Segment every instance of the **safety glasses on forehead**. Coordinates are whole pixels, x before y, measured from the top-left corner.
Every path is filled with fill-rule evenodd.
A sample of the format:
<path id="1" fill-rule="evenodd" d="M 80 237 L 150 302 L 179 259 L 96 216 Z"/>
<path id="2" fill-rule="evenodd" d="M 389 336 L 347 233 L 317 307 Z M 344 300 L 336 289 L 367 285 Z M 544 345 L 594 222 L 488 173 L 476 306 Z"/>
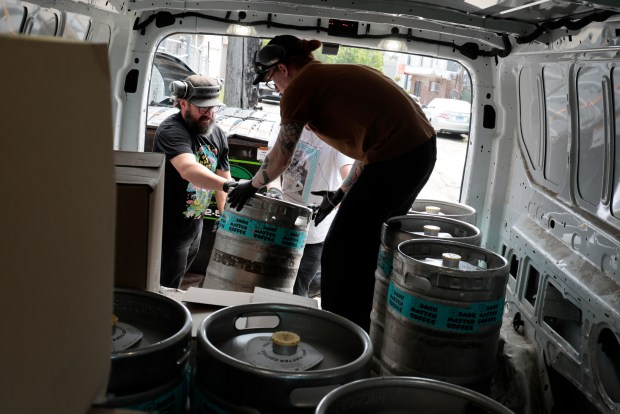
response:
<path id="1" fill-rule="evenodd" d="M 254 60 L 254 69 L 257 74 L 264 74 L 270 69 L 275 66 L 279 63 L 285 60 L 286 55 L 285 50 L 282 46 L 276 45 L 267 45 L 259 51 L 255 53 Z"/>

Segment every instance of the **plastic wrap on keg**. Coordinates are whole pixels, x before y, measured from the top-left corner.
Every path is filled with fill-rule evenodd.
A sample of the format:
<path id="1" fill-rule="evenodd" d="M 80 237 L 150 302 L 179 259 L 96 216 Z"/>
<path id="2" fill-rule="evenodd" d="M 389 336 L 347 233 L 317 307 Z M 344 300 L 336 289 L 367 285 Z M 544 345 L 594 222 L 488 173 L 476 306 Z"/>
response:
<path id="1" fill-rule="evenodd" d="M 248 362 L 254 365 L 265 368 L 284 371 L 304 371 L 313 367 L 322 361 L 323 356 L 317 349 L 306 343 L 302 342 L 298 343 L 296 352 L 290 355 L 280 355 L 273 352 L 271 336 L 260 336 L 251 339 L 246 345 L 244 352 L 246 358 Z"/>

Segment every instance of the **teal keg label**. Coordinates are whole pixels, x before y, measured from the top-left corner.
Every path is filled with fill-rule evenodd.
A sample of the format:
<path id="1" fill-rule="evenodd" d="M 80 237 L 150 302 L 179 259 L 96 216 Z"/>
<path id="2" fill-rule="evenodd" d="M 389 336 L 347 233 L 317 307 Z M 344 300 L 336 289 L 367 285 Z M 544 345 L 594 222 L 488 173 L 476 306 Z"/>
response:
<path id="1" fill-rule="evenodd" d="M 123 408 L 157 414 L 184 414 L 186 411 L 188 395 L 189 381 L 189 369 L 184 375 L 184 379 L 180 381 L 178 385 L 172 389 L 165 392 L 145 402 L 131 405 Z"/>
<path id="2" fill-rule="evenodd" d="M 218 230 L 222 230 L 231 233 L 253 239 L 258 241 L 293 249 L 303 249 L 307 236 L 307 232 L 282 227 L 244 217 L 228 211 L 224 211 L 221 216 Z"/>
<path id="3" fill-rule="evenodd" d="M 501 321 L 504 307 L 504 298 L 495 301 L 485 302 L 471 302 L 465 307 L 454 307 L 427 300 L 421 299 L 410 295 L 398 288 L 394 283 L 390 282 L 387 300 L 390 308 L 394 311 L 408 319 L 415 324 L 427 326 L 444 331 L 464 333 L 474 333 L 484 326 L 494 324 Z"/>
<path id="4" fill-rule="evenodd" d="M 377 263 L 377 267 L 382 270 L 384 274 L 388 278 L 390 278 L 392 272 L 394 255 L 390 252 L 380 247 Z"/>
<path id="5" fill-rule="evenodd" d="M 192 384 L 191 403 L 190 401 L 191 411 L 192 414 L 232 414 L 232 412 L 225 409 L 216 403 L 197 386 L 196 384 Z"/>

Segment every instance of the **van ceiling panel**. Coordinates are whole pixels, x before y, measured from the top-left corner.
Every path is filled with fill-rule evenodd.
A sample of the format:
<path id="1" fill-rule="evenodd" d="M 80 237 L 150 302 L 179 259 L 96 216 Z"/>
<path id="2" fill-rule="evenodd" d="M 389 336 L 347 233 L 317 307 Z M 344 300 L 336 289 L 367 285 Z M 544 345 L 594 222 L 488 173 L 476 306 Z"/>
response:
<path id="1" fill-rule="evenodd" d="M 614 14 L 620 13 L 620 3 L 616 0 L 597 0 L 593 1 L 571 0 L 380 0 L 311 0 L 281 1 L 253 0 L 251 4 L 246 1 L 196 0 L 191 2 L 136 0 L 129 3 L 129 8 L 133 10 L 183 9 L 187 11 L 214 10 L 235 10 L 279 12 L 320 17 L 324 15 L 328 18 L 331 11 L 339 10 L 352 14 L 368 14 L 367 18 L 362 20 L 373 22 L 372 15 L 384 15 L 402 18 L 424 19 L 450 26 L 465 27 L 474 27 L 484 31 L 493 32 L 498 34 L 511 33 L 524 36 L 532 32 L 536 26 L 546 23 L 555 23 L 559 20 L 578 21 L 592 14 L 598 14 L 607 18 Z"/>

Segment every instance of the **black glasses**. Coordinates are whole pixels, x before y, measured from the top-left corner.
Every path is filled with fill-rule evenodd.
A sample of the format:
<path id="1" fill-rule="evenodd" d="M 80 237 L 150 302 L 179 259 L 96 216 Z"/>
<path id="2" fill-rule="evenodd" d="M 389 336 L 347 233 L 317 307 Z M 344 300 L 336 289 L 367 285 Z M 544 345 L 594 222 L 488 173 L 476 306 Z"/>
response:
<path id="1" fill-rule="evenodd" d="M 276 90 L 276 86 L 274 80 L 273 82 L 272 78 L 275 73 L 277 69 L 277 67 L 276 66 L 269 76 L 265 78 L 264 82 L 265 82 L 266 87 L 272 90 Z"/>
<path id="2" fill-rule="evenodd" d="M 188 101 L 188 103 L 189 103 L 196 108 L 199 113 L 203 115 L 208 113 L 212 111 L 213 113 L 217 113 L 221 108 L 221 106 L 215 106 L 201 107 L 197 106 L 192 103 Z"/>

